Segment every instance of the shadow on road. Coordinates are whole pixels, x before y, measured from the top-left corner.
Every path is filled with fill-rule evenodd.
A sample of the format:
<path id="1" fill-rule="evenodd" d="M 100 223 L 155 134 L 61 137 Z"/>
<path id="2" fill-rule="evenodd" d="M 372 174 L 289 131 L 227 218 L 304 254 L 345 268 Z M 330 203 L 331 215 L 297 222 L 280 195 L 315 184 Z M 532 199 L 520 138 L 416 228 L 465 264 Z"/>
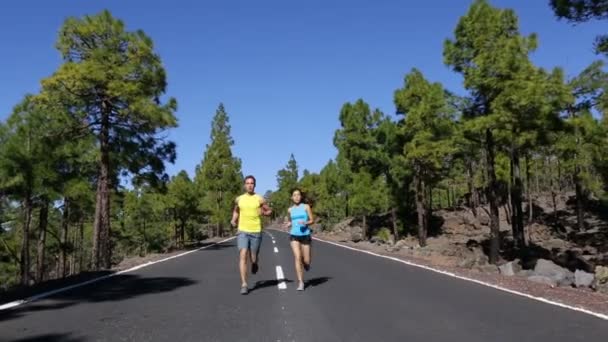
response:
<path id="1" fill-rule="evenodd" d="M 71 334 L 42 334 L 44 335 L 39 335 L 31 337 L 21 338 L 23 339 L 14 340 L 14 342 L 71 342 L 75 342 L 86 341 L 82 338 L 72 337 Z"/>
<path id="2" fill-rule="evenodd" d="M 43 301 L 30 303 L 17 308 L 5 310 L 0 313 L 0 321 L 16 318 L 31 312 L 62 309 L 76 304 L 85 303 L 93 303 L 113 301 L 120 301 L 144 295 L 168 292 L 184 287 L 193 285 L 197 282 L 188 278 L 176 277 L 143 277 L 131 274 L 121 274 L 110 278 L 61 293 L 49 297 Z"/>
<path id="3" fill-rule="evenodd" d="M 317 277 L 305 281 L 305 288 L 311 287 L 315 287 L 323 284 L 327 282 L 333 278 L 330 277 Z"/>
<path id="4" fill-rule="evenodd" d="M 216 250 L 222 250 L 228 248 L 232 248 L 236 249 L 236 242 L 232 241 L 228 242 L 227 242 L 219 244 L 215 244 L 211 246 L 201 250 L 199 252 L 211 251 Z"/>
<path id="5" fill-rule="evenodd" d="M 256 282 L 254 286 L 250 290 L 250 292 L 264 288 L 276 286 L 278 285 L 280 281 L 283 281 L 287 283 L 293 283 L 294 281 L 289 279 L 285 279 L 281 280 L 273 279 L 274 280 L 265 280 Z M 318 277 L 305 280 L 305 288 L 311 287 L 315 287 L 323 284 L 327 282 L 333 278 L 330 277 Z"/>
<path id="6" fill-rule="evenodd" d="M 264 288 L 272 287 L 278 285 L 280 281 L 283 281 L 287 283 L 293 283 L 293 280 L 288 279 L 276 280 L 278 279 L 274 279 L 272 280 L 267 280 L 257 281 L 255 284 L 249 291 L 250 292 Z"/>

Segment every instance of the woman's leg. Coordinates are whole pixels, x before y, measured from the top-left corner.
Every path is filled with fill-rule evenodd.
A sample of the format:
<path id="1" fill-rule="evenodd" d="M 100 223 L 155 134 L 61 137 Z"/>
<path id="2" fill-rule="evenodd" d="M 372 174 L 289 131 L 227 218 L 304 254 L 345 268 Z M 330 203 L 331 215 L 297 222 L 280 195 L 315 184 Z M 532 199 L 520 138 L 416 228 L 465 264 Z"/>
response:
<path id="1" fill-rule="evenodd" d="M 311 263 L 311 244 L 309 240 L 307 243 L 303 243 L 302 242 L 301 247 L 303 266 L 304 267 L 307 272 L 309 268 Z"/>
<path id="2" fill-rule="evenodd" d="M 301 245 L 299 241 L 293 240 L 292 240 L 290 244 L 294 255 L 295 267 L 296 271 L 296 275 L 299 283 L 303 283 L 303 275 L 302 260 Z"/>

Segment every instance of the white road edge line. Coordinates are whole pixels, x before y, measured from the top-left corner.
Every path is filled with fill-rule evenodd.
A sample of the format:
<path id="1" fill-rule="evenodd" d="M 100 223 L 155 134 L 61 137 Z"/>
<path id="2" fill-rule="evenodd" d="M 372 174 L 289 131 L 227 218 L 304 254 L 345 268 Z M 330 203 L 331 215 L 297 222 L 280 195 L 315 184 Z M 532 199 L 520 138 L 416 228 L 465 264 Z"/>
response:
<path id="1" fill-rule="evenodd" d="M 281 266 L 276 266 L 276 274 L 278 282 L 277 287 L 278 285 L 278 289 L 286 289 L 287 287 L 287 286 L 284 280 L 284 275 Z"/>
<path id="2" fill-rule="evenodd" d="M 463 280 L 468 281 L 520 296 L 524 297 L 545 303 L 591 315 L 604 320 L 608 320 L 608 315 L 596 312 L 586 309 L 565 304 L 551 300 L 542 297 L 538 297 L 485 282 L 455 274 L 454 273 L 441 270 L 393 257 L 386 256 L 369 251 L 359 249 L 333 242 L 314 237 L 313 239 L 326 243 L 352 250 L 391 260 L 438 273 Z"/>
<path id="3" fill-rule="evenodd" d="M 277 253 L 278 253 L 278 251 L 277 247 L 274 247 L 274 252 Z"/>
<path id="4" fill-rule="evenodd" d="M 134 271 L 154 264 L 159 263 L 183 256 L 198 251 L 223 243 L 237 238 L 234 236 L 218 242 L 196 249 L 184 252 L 173 256 L 158 260 L 149 262 L 135 266 L 131 268 L 120 271 L 86 281 L 62 288 L 43 293 L 24 299 L 14 301 L 0 305 L 0 311 L 12 308 L 35 301 L 42 299 L 55 294 L 63 292 L 107 279 L 112 277 L 118 275 Z"/>

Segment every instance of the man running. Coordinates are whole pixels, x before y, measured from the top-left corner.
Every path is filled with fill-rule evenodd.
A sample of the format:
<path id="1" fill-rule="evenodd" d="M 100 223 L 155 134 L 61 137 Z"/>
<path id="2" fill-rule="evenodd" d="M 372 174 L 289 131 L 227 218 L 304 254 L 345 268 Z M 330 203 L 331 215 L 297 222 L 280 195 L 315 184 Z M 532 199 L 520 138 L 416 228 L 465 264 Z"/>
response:
<path id="1" fill-rule="evenodd" d="M 262 220 L 261 215 L 270 216 L 272 212 L 262 196 L 255 193 L 256 178 L 250 175 L 245 178 L 245 188 L 246 192 L 236 198 L 231 223 L 234 228 L 238 226 L 237 235 L 237 244 L 239 251 L 239 265 L 241 281 L 241 294 L 247 294 L 249 290 L 247 283 L 247 263 L 248 257 L 251 262 L 251 270 L 252 274 L 256 274 L 258 270 L 258 255 L 262 239 Z"/>

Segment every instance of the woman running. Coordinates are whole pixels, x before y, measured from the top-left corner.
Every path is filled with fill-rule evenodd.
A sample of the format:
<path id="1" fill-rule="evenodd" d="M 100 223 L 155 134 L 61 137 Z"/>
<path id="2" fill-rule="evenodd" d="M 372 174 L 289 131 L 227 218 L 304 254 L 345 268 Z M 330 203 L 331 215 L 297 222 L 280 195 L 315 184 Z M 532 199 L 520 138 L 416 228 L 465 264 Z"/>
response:
<path id="1" fill-rule="evenodd" d="M 299 189 L 295 189 L 292 193 L 292 200 L 293 204 L 288 210 L 289 216 L 285 225 L 286 228 L 290 228 L 290 241 L 295 260 L 295 265 L 298 282 L 297 291 L 304 291 L 303 270 L 309 271 L 311 260 L 311 232 L 309 225 L 314 224 L 314 219 L 312 211 L 308 204 L 303 203 L 303 197 L 302 193 Z"/>

